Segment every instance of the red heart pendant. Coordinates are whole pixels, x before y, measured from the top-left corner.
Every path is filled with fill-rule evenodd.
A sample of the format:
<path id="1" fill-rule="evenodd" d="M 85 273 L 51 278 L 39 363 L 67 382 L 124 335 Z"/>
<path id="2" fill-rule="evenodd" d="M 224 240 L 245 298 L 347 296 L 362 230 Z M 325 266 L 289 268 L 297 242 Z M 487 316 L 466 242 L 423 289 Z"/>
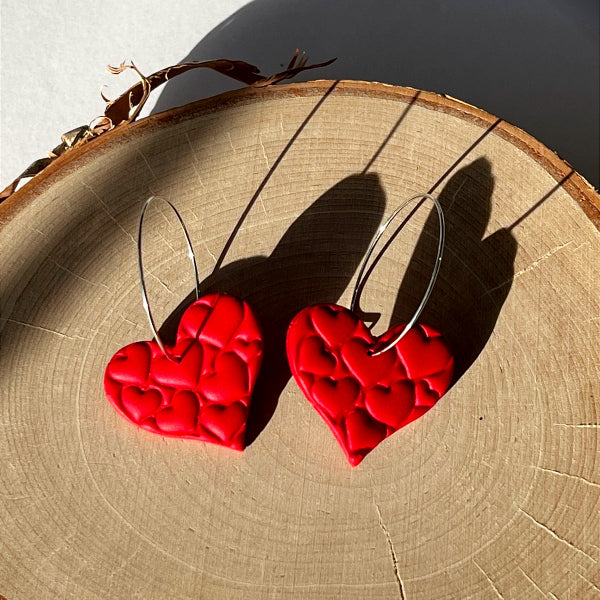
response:
<path id="1" fill-rule="evenodd" d="M 440 334 L 429 327 L 417 324 L 391 349 L 377 356 L 370 356 L 369 351 L 377 342 L 364 323 L 349 309 L 333 304 L 320 304 L 307 307 L 296 315 L 289 326 L 286 345 L 289 364 L 293 375 L 305 395 L 331 429 L 344 451 L 351 465 L 355 466 L 384 439 L 428 411 L 446 391 L 451 383 L 454 361 Z M 383 341 L 391 339 L 403 329 L 401 325 L 390 330 L 379 339 Z"/>
<path id="2" fill-rule="evenodd" d="M 144 429 L 167 436 L 203 440 L 240 450 L 244 449 L 246 424 L 251 397 L 261 364 L 263 352 L 263 341 L 258 323 L 249 305 L 241 299 L 225 294 L 210 294 L 199 299 L 186 309 L 179 324 L 175 346 L 165 348 L 169 357 L 164 355 L 155 341 L 135 342 L 119 350 L 107 365 L 104 381 L 106 395 L 117 411 L 130 421 Z"/>

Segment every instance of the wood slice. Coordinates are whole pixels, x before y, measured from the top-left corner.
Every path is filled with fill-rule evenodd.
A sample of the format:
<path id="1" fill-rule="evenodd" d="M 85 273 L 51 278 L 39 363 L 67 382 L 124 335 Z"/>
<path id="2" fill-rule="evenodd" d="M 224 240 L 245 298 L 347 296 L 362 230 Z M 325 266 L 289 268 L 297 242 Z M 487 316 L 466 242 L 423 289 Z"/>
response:
<path id="1" fill-rule="evenodd" d="M 431 93 L 362 82 L 315 82 L 233 92 L 123 126 L 64 156 L 0 207 L 2 353 L 0 385 L 0 593 L 11 599 L 383 598 L 422 599 L 493 598 L 593 598 L 600 593 L 600 462 L 598 457 L 600 378 L 600 197 L 571 167 L 525 133 L 473 107 Z M 380 444 L 357 468 L 351 468 L 328 428 L 288 375 L 283 341 L 287 323 L 299 309 L 313 302 L 349 303 L 358 266 L 380 222 L 407 197 L 433 189 L 447 214 L 447 241 L 440 277 L 421 320 L 442 332 L 456 355 L 456 383 L 432 410 Z M 173 201 L 182 213 L 195 247 L 203 288 L 238 293 L 251 303 L 263 324 L 267 346 L 264 371 L 249 424 L 249 447 L 242 453 L 195 441 L 165 438 L 136 428 L 114 411 L 102 391 L 107 360 L 124 344 L 151 337 L 141 302 L 137 272 L 136 239 L 140 206 L 152 193 Z M 437 217 L 424 205 L 400 232 L 371 273 L 360 303 L 379 333 L 408 317 L 420 301 L 433 265 Z M 148 215 L 144 252 L 152 310 L 167 339 L 177 310 L 194 289 L 183 241 L 171 213 L 156 209 Z"/>

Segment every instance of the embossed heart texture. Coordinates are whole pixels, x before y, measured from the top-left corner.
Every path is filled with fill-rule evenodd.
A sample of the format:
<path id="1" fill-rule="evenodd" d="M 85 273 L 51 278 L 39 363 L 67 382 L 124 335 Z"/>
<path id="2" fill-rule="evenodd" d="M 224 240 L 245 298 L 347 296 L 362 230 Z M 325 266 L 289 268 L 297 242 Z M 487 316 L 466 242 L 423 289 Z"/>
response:
<path id="1" fill-rule="evenodd" d="M 331 429 L 344 451 L 351 465 L 356 466 L 383 440 L 402 427 L 420 417 L 435 404 L 448 388 L 452 379 L 454 360 L 448 348 L 438 332 L 424 325 L 415 325 L 395 347 L 375 357 L 368 353 L 376 341 L 363 321 L 345 307 L 329 304 L 308 306 L 296 315 L 289 326 L 287 337 L 287 354 L 292 373 L 303 392 Z M 386 332 L 381 340 L 391 339 L 402 329 L 403 324 Z"/>
<path id="2" fill-rule="evenodd" d="M 249 305 L 240 299 L 226 294 L 210 294 L 199 299 L 186 309 L 179 324 L 175 346 L 165 348 L 170 358 L 164 355 L 155 341 L 143 341 L 130 344 L 117 352 L 107 365 L 104 381 L 106 395 L 115 409 L 131 422 L 144 429 L 167 436 L 198 439 L 240 450 L 244 448 L 246 423 L 253 389 L 259 372 L 263 353 L 263 341 L 258 323 Z"/>

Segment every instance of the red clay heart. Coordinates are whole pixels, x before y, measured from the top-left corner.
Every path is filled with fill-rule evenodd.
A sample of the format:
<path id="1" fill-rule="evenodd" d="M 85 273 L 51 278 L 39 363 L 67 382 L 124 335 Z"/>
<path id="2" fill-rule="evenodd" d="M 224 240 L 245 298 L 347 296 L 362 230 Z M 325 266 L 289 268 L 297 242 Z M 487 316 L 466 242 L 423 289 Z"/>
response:
<path id="1" fill-rule="evenodd" d="M 202 440 L 241 450 L 245 444 L 245 428 L 252 391 L 258 375 L 263 355 L 263 341 L 258 323 L 249 305 L 241 299 L 225 294 L 211 294 L 196 300 L 184 313 L 179 324 L 175 346 L 165 348 L 170 358 L 164 355 L 155 341 L 135 342 L 119 350 L 107 365 L 104 378 L 105 392 L 110 402 L 120 414 L 141 428 L 167 436 Z"/>
<path id="2" fill-rule="evenodd" d="M 452 379 L 454 360 L 439 333 L 427 326 L 417 324 L 393 348 L 377 356 L 370 356 L 369 351 L 377 342 L 361 319 L 346 308 L 330 304 L 308 306 L 298 313 L 291 322 L 287 335 L 287 354 L 292 373 L 306 397 L 321 415 L 336 437 L 352 466 L 356 466 L 384 439 L 421 416 L 435 404 L 448 388 Z M 386 341 L 403 329 L 402 325 L 389 330 L 379 340 Z M 323 368 L 327 361 L 328 369 Z"/>

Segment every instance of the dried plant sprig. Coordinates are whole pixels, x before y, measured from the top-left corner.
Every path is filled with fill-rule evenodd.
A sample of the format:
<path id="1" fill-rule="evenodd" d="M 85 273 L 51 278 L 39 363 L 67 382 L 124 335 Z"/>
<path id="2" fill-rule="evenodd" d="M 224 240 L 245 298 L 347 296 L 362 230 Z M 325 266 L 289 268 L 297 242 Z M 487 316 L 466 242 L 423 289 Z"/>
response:
<path id="1" fill-rule="evenodd" d="M 151 92 L 158 87 L 169 80 L 188 71 L 199 68 L 209 68 L 252 87 L 266 87 L 294 77 L 301 72 L 326 66 L 333 62 L 336 58 L 320 63 L 307 65 L 308 59 L 307 54 L 296 49 L 286 69 L 271 76 L 262 75 L 257 67 L 243 61 L 223 59 L 187 62 L 168 67 L 146 76 L 131 62 L 122 62 L 118 67 L 108 66 L 109 73 L 117 75 L 129 69 L 134 70 L 141 79 L 113 101 L 106 98 L 101 89 L 100 94 L 106 104 L 104 116 L 94 118 L 90 124 L 78 127 L 62 135 L 60 144 L 48 153 L 48 157 L 36 160 L 0 193 L 0 203 L 14 193 L 21 180 L 37 175 L 56 159 L 70 149 L 85 143 L 120 125 L 133 122 L 139 115 Z"/>
<path id="2" fill-rule="evenodd" d="M 110 65 L 107 66 L 107 69 L 110 73 L 118 75 L 128 69 L 134 70 L 140 78 L 139 86 L 141 83 L 142 89 L 142 95 L 137 105 L 133 105 L 133 99 L 131 94 L 127 96 L 129 103 L 129 110 L 130 116 L 126 119 L 129 123 L 135 120 L 149 97 L 152 88 L 148 80 L 135 65 L 133 62 L 128 63 L 122 62 L 117 68 Z M 106 99 L 102 93 L 102 97 L 107 103 L 107 107 L 105 111 L 106 116 L 106 111 L 114 102 Z"/>
<path id="3" fill-rule="evenodd" d="M 138 70 L 141 81 L 131 87 L 116 100 L 109 102 L 105 110 L 105 114 L 116 126 L 125 121 L 132 122 L 139 113 L 148 97 L 144 92 L 146 87 L 152 91 L 167 81 L 188 71 L 200 68 L 209 68 L 247 85 L 257 87 L 265 87 L 293 77 L 303 71 L 323 67 L 332 63 L 335 58 L 328 61 L 306 66 L 307 58 L 306 54 L 302 52 L 300 61 L 296 64 L 300 52 L 297 48 L 287 68 L 283 71 L 271 76 L 261 75 L 257 67 L 243 61 L 223 59 L 207 61 L 196 61 L 183 63 L 163 69 L 145 78 Z M 123 63 L 118 67 L 112 69 L 122 69 L 133 68 Z M 132 107 L 137 107 L 135 113 L 131 114 Z"/>

